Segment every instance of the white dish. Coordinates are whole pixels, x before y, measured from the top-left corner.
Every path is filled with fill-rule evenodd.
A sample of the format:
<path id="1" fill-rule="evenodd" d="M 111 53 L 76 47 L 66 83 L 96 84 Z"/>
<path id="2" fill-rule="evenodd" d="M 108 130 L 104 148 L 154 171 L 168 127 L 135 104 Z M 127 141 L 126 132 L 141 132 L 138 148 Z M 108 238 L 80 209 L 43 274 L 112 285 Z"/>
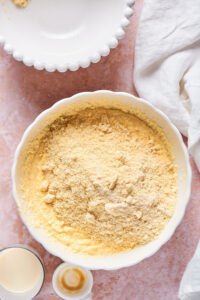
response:
<path id="1" fill-rule="evenodd" d="M 27 213 L 21 216 L 33 237 L 38 241 L 51 253 L 72 264 L 78 265 L 90 269 L 101 269 L 112 270 L 133 265 L 154 254 L 164 244 L 169 240 L 182 219 L 190 196 L 191 180 L 191 171 L 188 154 L 180 133 L 165 115 L 146 101 L 126 93 L 106 91 L 98 91 L 91 93 L 87 92 L 78 94 L 70 98 L 65 99 L 58 102 L 53 106 L 39 115 L 36 119 L 27 129 L 16 151 L 12 173 L 13 187 L 13 192 L 17 203 L 22 203 L 22 195 L 20 191 L 20 183 L 21 169 L 23 162 L 25 150 L 30 140 L 40 132 L 46 125 L 49 121 L 54 119 L 65 110 L 68 106 L 83 103 L 92 103 L 101 107 L 102 99 L 106 99 L 108 107 L 115 107 L 120 104 L 128 108 L 137 108 L 162 127 L 172 146 L 175 157 L 175 161 L 178 167 L 178 199 L 175 212 L 173 216 L 158 239 L 144 246 L 136 248 L 130 252 L 102 257 L 86 256 L 72 253 L 69 249 L 60 243 L 50 239 L 42 229 L 36 228 L 30 223 L 30 215 Z"/>
<path id="2" fill-rule="evenodd" d="M 85 68 L 89 66 L 91 62 L 95 63 L 99 61 L 102 56 L 106 56 L 110 53 L 110 48 L 115 48 L 118 44 L 118 40 L 124 36 L 124 30 L 129 24 L 129 18 L 132 14 L 132 10 L 130 7 L 134 4 L 134 0 L 41 0 L 31 0 L 28 4 L 26 8 L 18 8 L 13 4 L 11 0 L 0 1 L 0 44 L 4 44 L 4 50 L 13 55 L 16 60 L 23 61 L 26 66 L 34 66 L 37 70 L 45 69 L 50 72 L 57 70 L 61 72 L 68 70 L 74 71 L 81 67 Z"/>
<path id="3" fill-rule="evenodd" d="M 67 263 L 63 263 L 59 265 L 54 272 L 52 280 L 52 283 L 54 290 L 59 297 L 66 300 L 92 300 L 91 289 L 92 291 L 93 281 L 93 277 L 92 272 L 86 269 L 79 268 L 79 269 L 83 275 L 84 274 L 86 280 L 86 284 L 84 284 L 84 287 L 82 291 L 81 290 L 81 294 L 79 290 L 79 295 L 75 295 L 67 296 L 63 293 L 59 287 L 58 283 L 59 273 L 63 271 L 66 271 L 67 268 L 68 270 L 72 269 L 72 271 L 75 266 L 74 266 Z"/>

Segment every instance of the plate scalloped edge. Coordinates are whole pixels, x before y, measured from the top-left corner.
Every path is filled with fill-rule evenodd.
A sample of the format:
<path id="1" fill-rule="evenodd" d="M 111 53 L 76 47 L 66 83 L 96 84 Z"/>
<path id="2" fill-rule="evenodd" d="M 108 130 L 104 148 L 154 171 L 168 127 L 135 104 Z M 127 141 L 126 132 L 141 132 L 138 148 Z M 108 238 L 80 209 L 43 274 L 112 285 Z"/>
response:
<path id="1" fill-rule="evenodd" d="M 34 58 L 25 57 L 22 53 L 18 52 L 12 45 L 7 42 L 5 37 L 0 35 L 0 44 L 7 53 L 12 55 L 17 61 L 22 61 L 26 66 L 33 67 L 38 70 L 42 70 L 44 69 L 49 72 L 53 72 L 55 71 L 62 72 L 66 72 L 67 70 L 74 71 L 78 70 L 80 67 L 85 68 L 89 67 L 91 63 L 98 63 L 102 57 L 108 56 L 110 52 L 110 49 L 117 47 L 120 39 L 124 37 L 125 33 L 125 29 L 127 28 L 130 23 L 129 19 L 133 14 L 132 6 L 135 4 L 135 0 L 125 0 L 126 6 L 123 17 L 121 20 L 120 26 L 114 35 L 107 43 L 103 45 L 99 51 L 86 59 L 81 61 L 74 64 L 66 63 L 61 64 L 63 65 L 52 64 L 48 64 L 34 60 Z"/>

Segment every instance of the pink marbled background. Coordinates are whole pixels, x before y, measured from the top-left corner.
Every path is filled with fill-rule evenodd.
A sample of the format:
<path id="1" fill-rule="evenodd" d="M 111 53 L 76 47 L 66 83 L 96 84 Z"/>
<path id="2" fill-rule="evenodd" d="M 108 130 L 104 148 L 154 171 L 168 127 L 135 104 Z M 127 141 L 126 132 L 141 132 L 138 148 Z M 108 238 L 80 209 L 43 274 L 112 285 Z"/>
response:
<path id="1" fill-rule="evenodd" d="M 125 37 L 120 43 L 118 48 L 111 51 L 110 55 L 86 69 L 81 69 L 75 72 L 57 73 L 48 73 L 44 71 L 39 71 L 26 67 L 21 63 L 17 62 L 0 48 L 0 203 L 1 207 L 0 214 L 0 248 L 17 243 L 26 244 L 36 249 L 41 255 L 44 261 L 46 269 L 46 281 L 41 293 L 37 296 L 36 300 L 55 300 L 60 298 L 54 294 L 51 284 L 53 270 L 61 261 L 44 250 L 42 246 L 32 239 L 18 215 L 11 191 L 11 179 L 10 172 L 16 147 L 25 129 L 39 113 L 60 99 L 82 91 L 91 91 L 101 89 L 108 89 L 116 91 L 124 91 L 135 94 L 132 77 L 133 71 L 134 43 L 137 26 L 142 6 L 142 0 L 137 0 L 134 10 L 134 16 L 131 21 L 131 25 L 128 29 Z M 183 221 L 170 241 L 153 256 L 135 266 L 111 272 L 103 271 L 94 271 L 94 283 L 93 294 L 94 300 L 178 300 L 177 294 L 180 281 L 186 265 L 192 256 L 200 236 L 200 175 L 192 161 L 193 172 L 192 195 Z"/>

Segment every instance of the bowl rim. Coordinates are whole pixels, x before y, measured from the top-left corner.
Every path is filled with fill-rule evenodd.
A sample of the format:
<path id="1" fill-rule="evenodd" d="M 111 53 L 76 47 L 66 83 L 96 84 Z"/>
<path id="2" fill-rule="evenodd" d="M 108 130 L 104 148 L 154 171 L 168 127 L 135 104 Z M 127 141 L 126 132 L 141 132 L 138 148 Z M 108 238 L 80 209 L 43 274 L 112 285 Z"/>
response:
<path id="1" fill-rule="evenodd" d="M 166 121 L 169 126 L 174 132 L 179 141 L 183 151 L 185 159 L 187 171 L 187 179 L 188 185 L 184 203 L 181 211 L 175 222 L 174 226 L 171 226 L 165 238 L 157 245 L 152 248 L 154 249 L 149 250 L 147 254 L 133 262 L 119 263 L 112 266 L 112 267 L 105 264 L 100 267 L 94 264 L 89 268 L 92 270 L 97 270 L 101 269 L 106 270 L 114 270 L 135 265 L 147 258 L 151 257 L 153 255 L 167 242 L 168 242 L 181 222 L 184 216 L 187 205 L 189 201 L 191 192 L 192 174 L 188 151 L 184 143 L 181 135 L 177 128 L 176 128 L 165 114 L 149 102 L 148 101 L 126 92 L 117 92 L 106 90 L 98 90 L 93 92 L 84 92 L 78 93 L 70 97 L 58 101 L 53 105 L 39 114 L 35 119 L 26 129 L 17 147 L 15 152 L 13 164 L 11 172 L 12 182 L 12 191 L 17 208 L 18 212 L 23 223 L 26 227 L 33 238 L 41 244 L 47 251 L 55 256 L 60 257 L 63 261 L 67 262 L 66 258 L 61 255 L 58 255 L 55 251 L 50 249 L 40 237 L 35 235 L 30 227 L 27 223 L 22 215 L 21 215 L 17 201 L 17 185 L 15 180 L 17 167 L 18 159 L 21 149 L 25 142 L 30 132 L 36 124 L 41 119 L 63 103 L 72 100 L 77 99 L 80 97 L 90 95 L 100 95 L 100 94 L 104 96 L 109 94 L 132 98 L 140 103 L 142 103 L 149 107 L 157 113 Z M 84 268 L 89 269 L 87 262 L 79 265 Z M 77 265 L 76 261 L 70 259 L 69 264 Z"/>
<path id="2" fill-rule="evenodd" d="M 60 64 L 55 63 L 51 64 L 40 61 L 30 57 L 25 56 L 20 52 L 11 44 L 7 41 L 5 36 L 0 34 L 0 44 L 7 53 L 12 55 L 16 61 L 22 61 L 25 65 L 29 67 L 33 67 L 38 70 L 45 70 L 48 72 L 52 72 L 56 71 L 61 72 L 66 72 L 67 70 L 74 71 L 78 70 L 80 67 L 85 68 L 89 67 L 93 63 L 98 63 L 101 59 L 101 58 L 109 55 L 111 49 L 117 48 L 120 39 L 122 39 L 125 35 L 125 29 L 128 27 L 130 23 L 129 19 L 133 14 L 132 6 L 135 4 L 135 0 L 123 0 L 125 5 L 124 13 L 119 23 L 120 25 L 114 35 L 110 37 L 109 41 L 103 45 L 101 47 L 97 52 L 88 57 L 83 59 L 82 61 L 78 61 L 72 65 L 68 62 L 64 62 Z"/>

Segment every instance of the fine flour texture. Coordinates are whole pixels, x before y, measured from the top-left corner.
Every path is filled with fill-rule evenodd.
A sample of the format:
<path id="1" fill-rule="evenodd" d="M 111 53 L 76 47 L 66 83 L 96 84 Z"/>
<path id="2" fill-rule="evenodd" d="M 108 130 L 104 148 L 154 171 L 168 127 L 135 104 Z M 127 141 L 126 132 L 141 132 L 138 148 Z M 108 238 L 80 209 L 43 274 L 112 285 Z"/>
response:
<path id="1" fill-rule="evenodd" d="M 26 7 L 28 3 L 30 0 L 12 0 L 12 2 L 16 5 L 20 7 Z"/>
<path id="2" fill-rule="evenodd" d="M 26 155 L 22 185 L 25 200 L 29 208 L 35 217 L 35 222 L 54 238 L 70 248 L 75 252 L 92 255 L 104 255 L 129 251 L 158 238 L 164 228 L 174 213 L 177 199 L 177 179 L 176 168 L 171 147 L 161 128 L 147 118 L 125 112 L 119 109 L 111 109 L 99 107 L 94 109 L 88 108 L 71 115 L 64 114 L 60 116 L 45 128 L 40 136 L 31 142 Z"/>

